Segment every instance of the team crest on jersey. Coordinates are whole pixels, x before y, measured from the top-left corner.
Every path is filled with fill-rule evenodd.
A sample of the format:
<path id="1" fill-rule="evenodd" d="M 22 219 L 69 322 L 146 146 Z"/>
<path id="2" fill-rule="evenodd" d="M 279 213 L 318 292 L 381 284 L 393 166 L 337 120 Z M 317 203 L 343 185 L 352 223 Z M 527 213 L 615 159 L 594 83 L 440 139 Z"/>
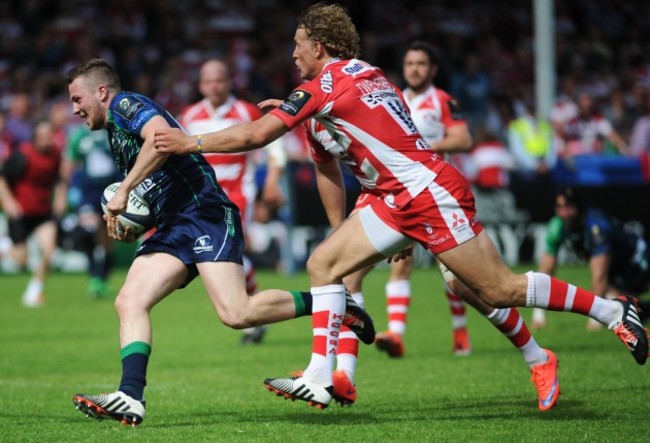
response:
<path id="1" fill-rule="evenodd" d="M 119 115 L 129 120 L 131 120 L 140 108 L 144 107 L 144 103 L 137 99 L 133 97 L 126 97 L 121 99 L 118 105 L 115 109 L 115 112 Z"/>
<path id="2" fill-rule="evenodd" d="M 297 114 L 311 97 L 311 94 L 305 91 L 301 90 L 294 90 L 291 94 L 278 108 L 290 116 L 296 116 Z"/>

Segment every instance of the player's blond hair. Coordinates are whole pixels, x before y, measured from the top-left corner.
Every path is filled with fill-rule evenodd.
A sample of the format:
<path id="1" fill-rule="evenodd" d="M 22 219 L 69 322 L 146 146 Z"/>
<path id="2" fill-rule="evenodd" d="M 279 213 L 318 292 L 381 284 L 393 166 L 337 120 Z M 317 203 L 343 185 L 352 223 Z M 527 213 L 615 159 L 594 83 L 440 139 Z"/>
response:
<path id="1" fill-rule="evenodd" d="M 301 12 L 297 20 L 298 28 L 306 31 L 307 36 L 310 40 L 319 42 L 324 46 L 330 56 L 337 57 L 344 59 L 349 59 L 357 57 L 359 52 L 360 38 L 356 28 L 346 8 L 338 4 L 329 4 L 325 2 L 321 2 L 310 6 Z"/>

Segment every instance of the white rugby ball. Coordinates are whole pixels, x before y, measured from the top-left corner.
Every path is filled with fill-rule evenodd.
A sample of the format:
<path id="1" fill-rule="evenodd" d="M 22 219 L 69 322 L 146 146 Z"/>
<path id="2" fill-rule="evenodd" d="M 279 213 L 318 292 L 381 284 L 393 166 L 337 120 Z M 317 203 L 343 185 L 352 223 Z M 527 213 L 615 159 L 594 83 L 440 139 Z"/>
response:
<path id="1" fill-rule="evenodd" d="M 129 194 L 126 212 L 121 214 L 117 217 L 123 227 L 128 227 L 135 235 L 139 235 L 153 228 L 155 224 L 155 217 L 151 214 L 148 202 L 138 193 L 133 189 Z M 101 198 L 101 206 L 104 213 L 107 214 L 106 203 L 110 201 L 120 187 L 121 182 L 116 182 L 107 186 L 104 191 Z"/>

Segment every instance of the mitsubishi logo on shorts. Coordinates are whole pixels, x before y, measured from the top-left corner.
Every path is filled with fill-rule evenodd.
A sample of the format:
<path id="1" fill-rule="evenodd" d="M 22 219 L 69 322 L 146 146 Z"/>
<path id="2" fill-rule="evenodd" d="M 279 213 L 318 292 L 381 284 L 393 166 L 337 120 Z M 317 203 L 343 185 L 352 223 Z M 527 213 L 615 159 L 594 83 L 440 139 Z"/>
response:
<path id="1" fill-rule="evenodd" d="M 195 244 L 193 248 L 194 252 L 197 253 L 209 252 L 213 251 L 213 246 L 211 243 L 211 237 L 208 235 L 204 235 L 196 239 Z"/>
<path id="2" fill-rule="evenodd" d="M 452 228 L 456 228 L 460 225 L 462 225 L 466 223 L 466 221 L 462 216 L 460 217 L 455 213 L 452 214 L 453 220 Z"/>

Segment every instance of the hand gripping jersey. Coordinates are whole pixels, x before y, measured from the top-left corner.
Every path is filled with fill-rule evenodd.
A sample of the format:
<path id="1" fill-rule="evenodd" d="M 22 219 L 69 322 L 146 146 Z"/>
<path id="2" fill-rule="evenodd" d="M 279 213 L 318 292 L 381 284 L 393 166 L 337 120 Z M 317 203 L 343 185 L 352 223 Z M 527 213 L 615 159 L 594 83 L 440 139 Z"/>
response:
<path id="1" fill-rule="evenodd" d="M 262 112 L 253 104 L 231 97 L 222 105 L 214 109 L 208 99 L 204 99 L 190 106 L 183 111 L 181 118 L 181 124 L 190 135 L 204 134 L 221 130 L 237 124 L 253 121 L 261 117 Z M 251 152 L 247 153 L 230 153 L 224 154 L 208 153 L 204 156 L 214 170 L 219 183 L 231 200 L 236 203 L 242 213 L 246 211 L 246 206 L 254 201 L 256 190 L 254 168 Z"/>
<path id="2" fill-rule="evenodd" d="M 389 206 L 400 207 L 406 204 L 431 184 L 438 174 L 446 165 L 442 158 L 430 150 L 428 145 L 420 135 L 410 116 L 400 91 L 390 83 L 381 70 L 360 60 L 335 60 L 324 67 L 320 75 L 295 89 L 282 105 L 270 112 L 292 129 L 311 116 L 326 129 L 334 141 L 326 147 L 330 154 L 355 164 L 368 180 L 368 187 L 373 186 Z"/>
<path id="3" fill-rule="evenodd" d="M 136 187 L 137 191 L 148 201 L 151 209 L 156 217 L 217 205 L 234 206 L 227 198 L 216 180 L 213 170 L 202 155 L 192 154 L 188 155 L 173 155 L 155 172 Z M 107 130 L 112 156 L 118 169 L 125 177 L 135 163 L 143 143 L 140 133 L 144 125 L 154 116 L 160 115 L 173 127 L 180 128 L 178 122 L 161 106 L 152 100 L 139 94 L 123 91 L 116 95 L 109 106 Z"/>

